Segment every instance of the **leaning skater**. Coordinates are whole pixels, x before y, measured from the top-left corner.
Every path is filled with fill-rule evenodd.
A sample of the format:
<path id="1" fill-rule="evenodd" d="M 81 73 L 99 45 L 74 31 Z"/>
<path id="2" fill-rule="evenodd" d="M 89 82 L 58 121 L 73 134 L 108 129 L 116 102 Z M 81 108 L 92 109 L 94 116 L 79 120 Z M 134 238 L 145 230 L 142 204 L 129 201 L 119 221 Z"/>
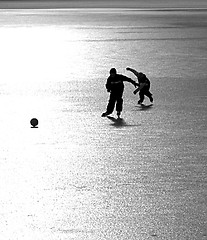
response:
<path id="1" fill-rule="evenodd" d="M 149 98 L 150 102 L 154 102 L 153 101 L 152 93 L 148 90 L 150 90 L 150 81 L 146 76 L 144 73 L 140 72 L 138 72 L 134 69 L 127 67 L 126 70 L 130 71 L 137 77 L 139 86 L 134 92 L 135 95 L 138 91 L 139 92 L 139 96 L 140 98 L 138 102 L 138 104 L 142 104 L 144 100 L 144 97 L 147 96 Z"/>

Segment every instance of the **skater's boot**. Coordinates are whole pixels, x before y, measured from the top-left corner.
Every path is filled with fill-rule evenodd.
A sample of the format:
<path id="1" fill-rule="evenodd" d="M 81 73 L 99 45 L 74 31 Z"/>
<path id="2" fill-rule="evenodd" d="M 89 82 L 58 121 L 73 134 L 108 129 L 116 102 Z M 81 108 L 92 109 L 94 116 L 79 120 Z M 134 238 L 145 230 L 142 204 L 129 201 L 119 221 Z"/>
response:
<path id="1" fill-rule="evenodd" d="M 105 117 L 109 115 L 111 114 L 107 112 L 105 112 L 100 116 Z"/>

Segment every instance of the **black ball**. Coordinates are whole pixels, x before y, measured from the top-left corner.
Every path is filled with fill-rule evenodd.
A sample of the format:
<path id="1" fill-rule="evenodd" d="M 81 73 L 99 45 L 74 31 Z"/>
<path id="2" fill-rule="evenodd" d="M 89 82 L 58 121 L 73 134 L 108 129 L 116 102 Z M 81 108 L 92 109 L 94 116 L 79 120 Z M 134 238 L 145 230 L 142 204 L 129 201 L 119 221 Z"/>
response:
<path id="1" fill-rule="evenodd" d="M 38 119 L 34 118 L 32 118 L 30 122 L 30 125 L 31 123 L 32 127 L 36 128 L 34 127 L 37 127 L 38 123 Z"/>

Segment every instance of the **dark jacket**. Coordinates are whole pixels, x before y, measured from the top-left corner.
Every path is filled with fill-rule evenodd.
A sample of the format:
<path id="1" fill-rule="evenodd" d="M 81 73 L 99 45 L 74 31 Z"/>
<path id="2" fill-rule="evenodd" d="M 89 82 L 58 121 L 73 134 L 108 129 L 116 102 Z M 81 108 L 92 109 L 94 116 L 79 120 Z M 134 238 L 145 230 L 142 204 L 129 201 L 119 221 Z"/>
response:
<path id="1" fill-rule="evenodd" d="M 132 80 L 132 79 L 120 74 L 117 74 L 113 77 L 109 76 L 107 80 L 106 87 L 107 91 L 112 92 L 120 92 L 124 90 L 124 83 L 123 83 L 124 81 L 129 82 L 136 86 L 136 82 Z"/>
<path id="2" fill-rule="evenodd" d="M 150 81 L 146 76 L 145 74 L 139 74 L 138 79 L 139 85 L 139 89 L 140 91 L 144 91 L 149 90 L 150 86 Z"/>

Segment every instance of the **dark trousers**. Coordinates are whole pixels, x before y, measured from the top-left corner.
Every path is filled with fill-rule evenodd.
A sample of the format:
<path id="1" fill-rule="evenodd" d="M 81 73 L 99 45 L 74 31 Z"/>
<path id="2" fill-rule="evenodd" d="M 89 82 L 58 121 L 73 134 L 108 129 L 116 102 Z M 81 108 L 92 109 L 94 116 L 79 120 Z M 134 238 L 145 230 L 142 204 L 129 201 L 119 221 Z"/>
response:
<path id="1" fill-rule="evenodd" d="M 113 111 L 116 103 L 116 110 L 117 112 L 121 112 L 123 108 L 123 101 L 122 94 L 123 96 L 123 91 L 119 91 L 121 92 L 111 92 L 110 95 L 109 101 L 107 107 L 107 113 L 111 114 Z"/>
<path id="2" fill-rule="evenodd" d="M 148 96 L 146 97 L 151 98 L 152 97 L 152 93 L 149 91 L 149 87 L 143 87 L 145 88 L 141 89 L 139 93 L 140 99 L 139 101 L 142 102 L 144 101 L 144 96 Z"/>

